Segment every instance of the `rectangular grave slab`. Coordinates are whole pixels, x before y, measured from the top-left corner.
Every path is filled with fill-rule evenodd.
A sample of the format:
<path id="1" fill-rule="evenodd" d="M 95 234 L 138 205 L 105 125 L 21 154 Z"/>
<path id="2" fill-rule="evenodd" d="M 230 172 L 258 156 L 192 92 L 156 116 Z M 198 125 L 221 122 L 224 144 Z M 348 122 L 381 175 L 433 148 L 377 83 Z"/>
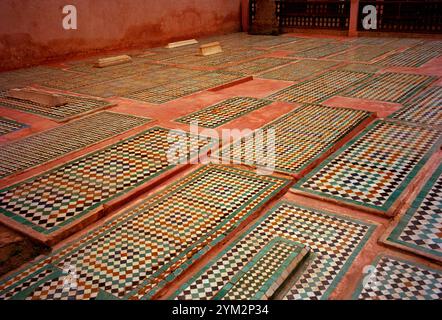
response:
<path id="1" fill-rule="evenodd" d="M 181 179 L 172 185 L 148 198 L 131 209 L 114 217 L 104 225 L 97 228 L 76 241 L 63 247 L 32 265 L 24 268 L 0 282 L 0 297 L 6 299 L 106 299 L 149 299 L 169 282 L 173 280 L 211 247 L 225 237 L 245 219 L 280 192 L 288 185 L 289 180 L 271 176 L 260 176 L 253 172 L 222 166 L 211 165 L 203 167 Z M 76 288 L 63 290 L 63 273 L 76 272 Z M 52 289 L 46 290 L 49 285 Z"/>
<path id="2" fill-rule="evenodd" d="M 18 122 L 4 117 L 0 117 L 0 135 L 4 135 L 15 131 L 20 130 L 28 126 L 24 124 Z"/>
<path id="3" fill-rule="evenodd" d="M 80 158 L 69 162 L 47 172 L 6 188 L 0 191 L 0 212 L 2 220 L 6 223 L 10 223 L 13 227 L 18 225 L 22 231 L 31 230 L 30 235 L 42 241 L 59 241 L 64 235 L 63 231 L 69 232 L 82 218 L 94 216 L 102 212 L 104 205 L 117 198 L 124 199 L 124 195 L 160 175 L 176 167 L 176 163 L 170 163 L 168 153 L 177 142 L 191 149 L 184 155 L 180 155 L 178 162 L 184 157 L 195 156 L 199 150 L 205 151 L 215 142 L 211 139 L 187 134 L 159 127 L 154 127 L 132 137 Z"/>
<path id="4" fill-rule="evenodd" d="M 405 214 L 398 218 L 393 228 L 388 231 L 386 237 L 384 238 L 386 243 L 396 247 L 432 258 L 436 260 L 442 261 L 442 239 L 441 235 L 442 225 L 442 164 L 431 177 L 431 178 L 424 186 Z"/>
<path id="5" fill-rule="evenodd" d="M 399 198 L 411 180 L 415 177 L 431 156 L 440 146 L 441 131 L 383 121 L 379 120 L 371 125 L 359 135 L 343 147 L 331 157 L 298 182 L 294 188 L 318 196 L 322 199 L 336 200 L 340 202 L 357 205 L 358 207 L 372 209 L 378 213 L 389 214 L 388 211 Z"/>
<path id="6" fill-rule="evenodd" d="M 276 205 L 235 241 L 224 250 L 174 293 L 170 297 L 171 299 L 186 300 L 193 300 L 225 298 L 234 287 L 228 285 L 236 280 L 240 271 L 254 264 L 252 263 L 261 252 L 270 252 L 275 242 L 283 241 L 287 244 L 310 248 L 307 262 L 302 262 L 300 270 L 296 272 L 298 278 L 290 289 L 285 295 L 285 299 L 326 299 L 339 282 L 340 279 L 362 248 L 374 229 L 373 225 L 328 213 L 299 206 L 294 203 L 283 201 Z M 249 289 L 256 289 L 252 286 L 246 287 L 230 292 L 235 294 L 235 298 L 250 298 Z M 286 263 L 287 254 L 282 253 L 283 249 L 280 254 L 274 253 L 271 258 L 277 266 Z M 277 283 L 279 279 L 263 271 L 262 277 L 268 286 Z M 255 298 L 262 298 L 261 293 Z M 253 281 L 260 281 L 259 277 Z"/>
<path id="7" fill-rule="evenodd" d="M 273 165 L 269 160 L 274 159 L 274 170 L 291 174 L 300 174 L 311 164 L 326 154 L 333 145 L 364 121 L 369 121 L 373 114 L 360 110 L 314 105 L 308 105 L 299 108 L 279 118 L 252 134 L 222 150 L 222 157 L 227 158 L 225 149 L 230 149 L 229 159 L 235 162 L 262 167 Z M 275 138 L 274 158 L 264 150 L 257 150 L 263 152 L 257 152 L 249 148 L 248 140 L 262 141 L 271 147 L 270 136 L 271 130 L 274 130 Z M 260 139 L 257 134 L 262 135 Z"/>
<path id="8" fill-rule="evenodd" d="M 77 120 L 64 125 L 11 142 L 0 146 L 0 178 L 8 176 L 39 165 L 49 161 L 60 157 L 120 134 L 124 132 L 147 123 L 152 119 L 111 112 L 100 112 L 100 113 Z"/>
<path id="9" fill-rule="evenodd" d="M 371 278 L 369 278 L 365 285 L 361 283 L 353 295 L 353 299 L 366 300 L 442 300 L 442 272 L 422 265 L 390 256 L 382 255 L 375 260 Z"/>

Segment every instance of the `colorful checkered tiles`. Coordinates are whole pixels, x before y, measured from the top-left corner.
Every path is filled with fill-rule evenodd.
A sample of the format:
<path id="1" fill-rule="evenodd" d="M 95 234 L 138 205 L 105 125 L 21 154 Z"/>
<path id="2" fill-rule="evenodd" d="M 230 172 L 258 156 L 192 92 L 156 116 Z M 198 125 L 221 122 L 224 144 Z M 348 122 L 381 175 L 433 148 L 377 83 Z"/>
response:
<path id="1" fill-rule="evenodd" d="M 274 270 L 281 264 L 289 265 L 286 260 L 289 254 L 286 250 L 295 254 L 308 247 L 309 253 L 306 260 L 298 259 L 296 267 L 298 277 L 292 287 L 285 295 L 285 299 L 326 299 L 334 288 L 340 277 L 358 253 L 370 235 L 374 226 L 350 219 L 298 206 L 288 202 L 280 202 L 243 235 L 223 251 L 213 260 L 170 297 L 177 299 L 191 299 L 248 298 L 254 295 L 262 298 L 268 287 L 261 285 L 272 277 L 272 271 L 271 267 L 266 268 L 267 272 L 260 273 L 261 277 L 255 276 L 256 270 L 252 267 L 259 263 L 266 264 L 269 259 Z M 283 243 L 293 249 L 274 249 L 275 243 Z M 264 258 L 262 252 L 273 252 L 272 256 Z M 244 278 L 243 283 L 239 283 Z"/>
<path id="2" fill-rule="evenodd" d="M 138 299 L 149 299 L 168 282 L 172 280 L 235 227 L 288 184 L 288 180 L 270 176 L 259 176 L 252 172 L 220 166 L 205 166 L 124 213 L 117 216 L 101 227 L 84 236 L 79 240 L 62 248 L 51 255 L 22 270 L 0 283 L 0 297 L 10 299 L 107 299 L 111 298 Z"/>
<path id="3" fill-rule="evenodd" d="M 270 137 L 270 132 L 273 128 L 275 136 L 275 170 L 293 174 L 299 172 L 315 159 L 330 148 L 334 142 L 335 143 L 362 122 L 370 116 L 369 112 L 358 110 L 312 105 L 307 105 L 296 109 L 292 112 L 278 119 L 261 129 L 257 131 L 267 142 Z M 250 137 L 256 138 L 256 134 L 245 138 L 227 147 L 230 151 L 230 155 L 233 160 L 252 165 L 269 167 L 269 155 L 265 152 L 260 153 L 247 150 Z"/>
<path id="4" fill-rule="evenodd" d="M 435 41 L 429 41 L 429 42 L 416 46 L 410 48 L 406 50 L 387 57 L 378 62 L 380 65 L 387 66 L 415 67 L 419 67 L 442 54 L 442 47 L 439 42 Z"/>
<path id="5" fill-rule="evenodd" d="M 208 72 L 193 77 L 180 80 L 176 82 L 168 83 L 154 87 L 141 90 L 124 95 L 124 97 L 131 99 L 150 103 L 161 104 L 187 95 L 231 82 L 242 78 L 238 75 L 216 72 Z"/>
<path id="6" fill-rule="evenodd" d="M 249 61 L 223 69 L 223 71 L 228 72 L 237 73 L 243 75 L 251 75 L 262 72 L 266 70 L 274 68 L 291 62 L 292 61 L 288 59 L 274 58 L 260 58 Z"/>
<path id="7" fill-rule="evenodd" d="M 182 150 L 191 148 L 190 153 L 194 155 L 198 152 L 197 148 L 204 148 L 208 146 L 210 140 L 202 137 L 190 136 L 180 132 L 155 127 L 144 132 L 101 150 L 76 160 L 72 161 L 50 171 L 0 191 L 0 213 L 43 234 L 50 234 L 62 227 L 71 224 L 76 220 L 101 205 L 115 198 L 148 181 L 169 169 L 173 168 L 176 164 L 169 162 L 169 150 L 176 144 Z"/>
<path id="8" fill-rule="evenodd" d="M 376 121 L 357 137 L 348 143 L 330 158 L 296 184 L 296 188 L 308 192 L 327 198 L 331 198 L 386 212 L 398 198 L 409 182 L 426 162 L 432 153 L 438 148 L 441 135 L 440 131 L 388 122 Z"/>
<path id="9" fill-rule="evenodd" d="M 376 263 L 375 268 L 366 275 L 366 282 L 360 286 L 354 295 L 354 299 L 367 300 L 442 300 L 442 272 L 422 265 L 388 256 L 381 256 Z"/>
<path id="10" fill-rule="evenodd" d="M 442 228 L 442 164 L 424 187 L 407 212 L 403 216 L 398 219 L 398 223 L 386 239 L 387 242 L 398 245 L 402 248 L 427 254 L 437 257 L 442 260 L 442 238 L 441 234 Z"/>
<path id="11" fill-rule="evenodd" d="M 12 132 L 15 131 L 22 129 L 26 127 L 26 125 L 13 120 L 2 117 L 0 117 L 0 135 L 4 135 Z"/>
<path id="12" fill-rule="evenodd" d="M 0 106 L 3 107 L 15 109 L 40 115 L 58 121 L 65 121 L 75 116 L 105 108 L 111 106 L 109 102 L 102 100 L 69 95 L 62 95 L 69 102 L 65 105 L 56 107 L 50 107 L 30 101 L 17 99 L 8 97 L 7 96 L 5 91 L 0 91 Z"/>
<path id="13" fill-rule="evenodd" d="M 332 61 L 310 60 L 304 60 L 289 64 L 277 69 L 267 72 L 258 76 L 261 78 L 281 80 L 290 81 L 297 81 L 310 76 L 317 73 L 322 72 L 337 65 L 337 63 Z"/>
<path id="14" fill-rule="evenodd" d="M 196 123 L 200 126 L 210 128 L 215 128 L 232 120 L 258 109 L 268 105 L 270 101 L 246 97 L 234 97 L 226 100 L 185 116 L 178 119 L 175 121 L 187 124 Z"/>
<path id="15" fill-rule="evenodd" d="M 334 70 L 335 71 L 330 71 L 314 78 L 291 86 L 275 93 L 267 97 L 272 100 L 277 100 L 289 102 L 310 103 L 318 103 L 338 94 L 346 89 L 356 85 L 371 76 L 369 74 L 357 72 Z"/>
<path id="16" fill-rule="evenodd" d="M 399 120 L 423 125 L 434 126 L 442 126 L 442 87 L 436 86 L 428 88 L 417 96 L 413 98 L 405 104 L 405 106 L 390 116 L 391 119 Z"/>
<path id="17" fill-rule="evenodd" d="M 7 176 L 38 165 L 101 141 L 114 136 L 141 125 L 148 123 L 150 119 L 112 112 L 100 112 L 100 113 L 80 119 L 44 132 L 43 132 L 0 146 L 0 178 Z"/>
<path id="18" fill-rule="evenodd" d="M 390 73 L 384 73 L 375 76 L 345 94 L 347 96 L 356 98 L 376 100 L 399 103 L 402 103 L 434 81 L 434 77 L 422 75 L 414 74 Z"/>
<path id="19" fill-rule="evenodd" d="M 388 46 L 363 45 L 349 50 L 345 52 L 335 55 L 328 57 L 328 59 L 349 61 L 356 62 L 369 62 L 376 58 L 388 53 L 392 51 L 392 48 Z"/>

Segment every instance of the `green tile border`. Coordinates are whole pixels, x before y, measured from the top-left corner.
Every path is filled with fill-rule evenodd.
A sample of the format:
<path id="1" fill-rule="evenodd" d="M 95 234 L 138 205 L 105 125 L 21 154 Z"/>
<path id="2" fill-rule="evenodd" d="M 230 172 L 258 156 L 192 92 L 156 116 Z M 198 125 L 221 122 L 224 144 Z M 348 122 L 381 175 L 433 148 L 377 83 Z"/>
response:
<path id="1" fill-rule="evenodd" d="M 308 174 L 297 182 L 292 188 L 294 190 L 298 190 L 319 196 L 326 198 L 334 199 L 340 202 L 348 203 L 362 207 L 378 210 L 384 213 L 387 213 L 389 208 L 397 199 L 399 197 L 410 182 L 425 165 L 431 156 L 439 149 L 442 142 L 440 137 L 416 165 L 408 174 L 406 177 L 391 195 L 382 207 L 370 204 L 364 204 L 360 202 L 312 190 L 302 187 L 303 184 L 343 153 L 378 124 L 381 123 L 389 123 L 393 125 L 410 126 L 403 124 L 381 120 L 376 120 L 355 137 L 348 142 Z"/>

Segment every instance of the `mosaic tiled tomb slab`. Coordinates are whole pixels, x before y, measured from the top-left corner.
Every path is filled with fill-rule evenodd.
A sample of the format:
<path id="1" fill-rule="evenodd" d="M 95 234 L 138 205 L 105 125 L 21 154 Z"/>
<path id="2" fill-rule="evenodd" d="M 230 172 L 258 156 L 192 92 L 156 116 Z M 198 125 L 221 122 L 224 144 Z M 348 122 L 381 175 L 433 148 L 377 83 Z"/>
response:
<path id="1" fill-rule="evenodd" d="M 168 152 L 173 148 L 179 151 L 186 151 L 191 148 L 190 153 L 196 154 L 199 148 L 204 148 L 208 146 L 209 138 L 200 138 L 158 127 L 154 127 L 137 135 L 56 168 L 50 171 L 0 191 L 0 213 L 44 235 L 50 234 L 59 229 L 70 225 L 81 217 L 107 202 L 125 193 L 174 167 L 174 163 L 169 163 Z"/>
<path id="2" fill-rule="evenodd" d="M 338 60 L 350 61 L 361 62 L 368 62 L 389 52 L 393 50 L 393 48 L 386 46 L 372 46 L 364 45 L 347 51 L 333 56 L 328 57 L 329 59 Z"/>
<path id="3" fill-rule="evenodd" d="M 169 83 L 141 90 L 124 95 L 124 97 L 145 102 L 159 104 L 192 94 L 196 92 L 212 88 L 218 86 L 240 79 L 242 77 L 238 75 L 216 72 L 208 72 L 203 74 L 183 79 L 174 83 Z"/>
<path id="4" fill-rule="evenodd" d="M 430 87 L 417 96 L 408 101 L 403 108 L 392 114 L 389 118 L 409 122 L 431 126 L 442 126 L 442 87 Z"/>
<path id="5" fill-rule="evenodd" d="M 386 241 L 393 244 L 398 244 L 402 248 L 424 253 L 438 258 L 442 260 L 442 166 L 440 166 L 423 188 L 409 209 L 400 219 L 388 237 L 387 235 Z"/>
<path id="6" fill-rule="evenodd" d="M 272 100 L 277 100 L 289 102 L 310 103 L 317 103 L 325 100 L 349 88 L 370 77 L 370 75 L 365 73 L 345 71 L 335 70 L 323 74 L 313 79 L 302 82 L 281 90 L 267 97 Z"/>
<path id="7" fill-rule="evenodd" d="M 324 57 L 344 51 L 349 49 L 351 46 L 347 44 L 338 44 L 332 43 L 330 44 L 326 44 L 319 47 L 314 48 L 304 51 L 292 54 L 291 56 L 305 58 L 320 58 Z"/>
<path id="8" fill-rule="evenodd" d="M 101 141 L 147 123 L 150 119 L 111 112 L 100 112 L 100 113 L 66 124 L 44 132 L 40 133 L 6 144 L 0 146 L 0 178 L 1 178 L 38 165 Z"/>
<path id="9" fill-rule="evenodd" d="M 164 62 L 183 65 L 194 66 L 201 66 L 214 67 L 221 66 L 226 64 L 238 62 L 244 60 L 250 59 L 264 55 L 266 51 L 257 49 L 243 48 L 244 49 L 225 50 L 221 53 L 208 56 L 201 56 L 194 53 L 184 56 L 169 58 L 171 59 L 161 60 Z"/>
<path id="10" fill-rule="evenodd" d="M 298 173 L 325 152 L 335 143 L 363 121 L 370 117 L 370 113 L 366 111 L 313 105 L 308 105 L 297 109 L 267 125 L 253 134 L 227 147 L 230 152 L 230 156 L 233 161 L 237 162 L 266 167 L 274 165 L 269 161 L 274 161 L 275 170 L 293 174 Z M 260 150 L 257 145 L 256 153 L 248 149 L 250 138 L 257 141 L 263 141 L 269 145 L 269 150 Z M 274 160 L 270 153 L 271 142 L 267 139 L 271 138 L 271 128 L 275 133 Z M 225 149 L 223 149 L 223 157 L 225 157 Z M 258 135 L 263 136 L 260 140 Z"/>
<path id="11" fill-rule="evenodd" d="M 3 107 L 15 109 L 22 111 L 36 114 L 58 121 L 65 121 L 76 116 L 101 109 L 111 106 L 112 104 L 106 101 L 102 100 L 88 98 L 68 95 L 63 95 L 68 102 L 66 105 L 55 107 L 50 107 L 34 102 L 7 97 L 5 91 L 0 91 L 0 106 Z"/>
<path id="12" fill-rule="evenodd" d="M 284 240 L 293 245 L 309 247 L 310 251 L 306 262 L 302 262 L 296 281 L 292 287 L 286 294 L 285 299 L 326 299 L 330 294 L 365 243 L 373 230 L 374 226 L 350 219 L 323 212 L 301 207 L 289 202 L 280 202 L 243 235 L 221 253 L 190 280 L 174 293 L 171 298 L 180 299 L 205 299 L 230 298 L 223 292 L 241 271 L 261 252 L 272 247 L 276 241 Z M 246 286 L 233 292 L 231 298 L 250 298 L 249 291 L 254 286 Z M 277 265 L 286 259 L 286 255 L 275 253 L 272 257 Z M 275 281 L 268 274 L 262 273 L 263 280 Z"/>
<path id="13" fill-rule="evenodd" d="M 428 42 L 411 48 L 410 48 L 402 52 L 389 56 L 382 60 L 377 63 L 384 66 L 405 67 L 419 67 L 442 54 L 442 47 L 435 42 Z"/>
<path id="14" fill-rule="evenodd" d="M 300 190 L 308 192 L 327 198 L 331 198 L 384 212 L 386 212 L 399 197 L 408 184 L 426 162 L 433 152 L 437 150 L 440 144 L 441 131 L 388 122 L 376 121 L 357 137 L 348 143 L 324 163 L 298 182 L 295 187 Z"/>
<path id="15" fill-rule="evenodd" d="M 297 81 L 310 76 L 313 74 L 321 72 L 326 70 L 337 65 L 337 62 L 314 60 L 303 60 L 298 62 L 290 64 L 274 70 L 267 72 L 258 76 L 261 78 L 272 79 L 290 81 Z"/>
<path id="16" fill-rule="evenodd" d="M 0 135 L 4 135 L 24 128 L 28 126 L 26 125 L 13 120 L 2 117 L 0 117 Z"/>
<path id="17" fill-rule="evenodd" d="M 279 50 L 287 50 L 295 52 L 302 52 L 310 50 L 311 50 L 328 44 L 339 43 L 335 41 L 330 39 L 321 39 L 319 38 L 315 39 L 303 38 L 299 38 L 294 42 L 282 45 L 277 48 Z"/>
<path id="18" fill-rule="evenodd" d="M 26 68 L 4 72 L 0 72 L 0 91 L 15 88 L 19 88 L 27 86 L 34 84 L 39 84 L 45 81 L 56 78 L 68 79 L 76 76 L 77 74 L 60 69 L 42 66 L 36 66 L 38 67 Z"/>
<path id="19" fill-rule="evenodd" d="M 376 262 L 375 268 L 368 281 L 365 286 L 361 284 L 354 295 L 354 299 L 365 300 L 442 300 L 442 272 L 428 267 L 388 256 L 381 256 Z"/>
<path id="20" fill-rule="evenodd" d="M 180 118 L 175 121 L 187 124 L 195 121 L 200 126 L 210 128 L 215 128 L 232 120 L 258 109 L 268 105 L 270 101 L 246 97 L 234 97 L 208 107 Z"/>
<path id="21" fill-rule="evenodd" d="M 413 74 L 389 73 L 384 73 L 375 76 L 347 93 L 344 95 L 351 97 L 365 99 L 378 100 L 397 103 L 401 103 L 408 99 L 417 92 L 421 90 L 431 83 L 436 78 L 428 76 Z"/>
<path id="22" fill-rule="evenodd" d="M 78 290 L 70 293 L 69 297 L 77 299 L 104 298 L 121 298 L 126 299 L 149 298 L 167 283 L 171 281 L 210 248 L 266 202 L 288 185 L 290 181 L 272 176 L 259 176 L 252 172 L 221 166 L 205 166 L 131 209 L 117 216 L 104 225 L 86 235 L 78 241 L 55 252 L 50 256 L 4 280 L 0 285 L 0 297 L 20 299 L 31 298 L 43 299 L 54 298 L 66 298 L 67 294 L 63 295 L 63 277 L 59 274 L 64 270 L 74 270 Z"/>
<path id="23" fill-rule="evenodd" d="M 277 58 L 259 58 L 254 60 L 245 62 L 222 70 L 228 72 L 237 73 L 243 75 L 251 75 L 279 66 L 286 64 L 291 62 L 292 60 Z"/>
<path id="24" fill-rule="evenodd" d="M 383 68 L 382 66 L 372 64 L 356 63 L 350 63 L 338 69 L 340 70 L 357 72 L 374 73 L 375 73 Z"/>

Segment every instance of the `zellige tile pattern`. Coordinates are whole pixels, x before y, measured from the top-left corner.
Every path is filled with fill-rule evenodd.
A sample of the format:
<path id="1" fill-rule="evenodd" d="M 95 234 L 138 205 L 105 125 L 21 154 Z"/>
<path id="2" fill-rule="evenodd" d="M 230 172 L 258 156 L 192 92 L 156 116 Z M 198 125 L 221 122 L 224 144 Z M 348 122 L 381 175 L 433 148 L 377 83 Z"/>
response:
<path id="1" fill-rule="evenodd" d="M 272 176 L 259 176 L 253 172 L 222 166 L 204 166 L 123 213 L 74 242 L 63 247 L 52 254 L 21 270 L 0 282 L 0 297 L 16 299 L 68 299 L 109 299 L 113 298 L 128 299 L 148 299 L 166 284 L 171 281 L 234 228 L 285 187 L 290 181 Z M 66 276 L 62 271 L 67 269 L 75 271 L 76 290 L 66 290 L 63 284 Z"/>
<path id="2" fill-rule="evenodd" d="M 403 248 L 409 248 L 419 252 L 427 253 L 437 257 L 442 258 L 442 238 L 441 234 L 442 228 L 442 164 L 426 184 L 413 202 L 408 210 L 398 221 L 396 226 L 386 240 L 394 244 L 399 244 Z"/>
<path id="3" fill-rule="evenodd" d="M 69 95 L 62 95 L 69 102 L 65 105 L 55 107 L 51 107 L 30 101 L 12 98 L 7 96 L 6 91 L 0 91 L 0 106 L 3 107 L 10 108 L 39 115 L 58 121 L 66 121 L 73 117 L 86 113 L 103 109 L 112 105 L 110 102 L 102 100 Z"/>
<path id="4" fill-rule="evenodd" d="M 356 98 L 364 99 L 377 100 L 398 103 L 402 103 L 419 91 L 423 89 L 436 79 L 430 76 L 414 74 L 392 73 L 384 73 L 375 76 L 346 93 L 345 96 Z"/>
<path id="5" fill-rule="evenodd" d="M 6 144 L 0 145 L 0 178 L 7 176 L 38 165 L 101 141 L 114 136 L 141 125 L 148 123 L 151 119 L 129 115 L 111 112 L 100 112 L 100 113 L 77 120 L 64 125 L 17 140 Z"/>
<path id="6" fill-rule="evenodd" d="M 326 299 L 334 288 L 339 280 L 372 233 L 374 226 L 355 220 L 299 206 L 294 203 L 286 202 L 280 202 L 267 213 L 238 239 L 225 249 L 170 297 L 181 300 L 196 299 L 240 298 L 244 299 L 257 298 L 266 298 L 260 294 L 253 296 L 249 293 L 251 289 L 257 290 L 257 286 L 245 286 L 241 288 L 231 288 L 233 296 L 225 295 L 223 291 L 230 287 L 228 283 L 235 282 L 235 278 L 242 275 L 251 261 L 256 261 L 256 256 L 266 249 L 270 253 L 275 243 L 284 240 L 288 243 L 309 249 L 308 260 L 297 266 L 300 270 L 300 275 L 292 287 L 285 295 L 285 299 Z M 287 254 L 280 255 L 275 253 L 271 257 L 272 264 L 281 264 L 286 258 Z M 272 275 L 263 271 L 262 277 L 257 276 L 254 281 L 267 281 Z"/>
<path id="7" fill-rule="evenodd" d="M 442 126 L 442 87 L 438 86 L 433 87 L 429 87 L 418 95 L 407 102 L 403 108 L 392 114 L 389 118 L 423 125 L 430 126 Z"/>
<path id="8" fill-rule="evenodd" d="M 270 138 L 270 130 L 273 129 L 275 136 L 275 170 L 293 174 L 299 172 L 312 161 L 318 157 L 340 139 L 366 119 L 371 115 L 369 112 L 351 109 L 313 105 L 306 105 L 295 110 L 269 124 L 252 134 L 226 148 L 230 148 L 230 155 L 232 160 L 251 165 L 264 166 L 268 166 L 269 155 L 265 152 L 261 154 L 248 149 L 248 141 L 252 138 L 258 140 L 256 135 L 261 134 L 264 142 Z"/>
<path id="9" fill-rule="evenodd" d="M 247 97 L 235 97 L 224 100 L 218 103 L 177 119 L 175 121 L 187 124 L 193 122 L 197 122 L 199 126 L 210 128 L 215 128 L 232 120 L 240 117 L 246 114 L 263 107 L 271 103 L 270 101 Z"/>
<path id="10" fill-rule="evenodd" d="M 13 120 L 2 117 L 0 117 L 0 135 L 4 135 L 27 127 L 27 125 L 23 124 Z"/>
<path id="11" fill-rule="evenodd" d="M 316 194 L 326 198 L 331 198 L 386 212 L 397 199 L 410 181 L 427 161 L 431 154 L 436 151 L 440 143 L 441 131 L 383 121 L 379 120 L 371 125 L 359 135 L 344 146 L 340 150 L 301 180 L 295 185 L 296 189 Z"/>
<path id="12" fill-rule="evenodd" d="M 381 256 L 376 263 L 373 273 L 365 286 L 361 284 L 354 295 L 354 299 L 365 300 L 442 300 L 442 272 L 428 267 L 388 256 Z"/>
<path id="13" fill-rule="evenodd" d="M 354 86 L 370 77 L 372 75 L 366 73 L 346 71 L 335 70 L 333 71 L 329 71 L 314 78 L 291 86 L 281 90 L 267 97 L 268 99 L 273 100 L 289 102 L 308 103 L 318 103 L 323 101 L 344 91 L 349 88 Z"/>
<path id="14" fill-rule="evenodd" d="M 168 153 L 172 145 L 193 155 L 201 149 L 205 149 L 213 143 L 212 139 L 190 135 L 179 132 L 158 127 L 154 127 L 137 135 L 73 161 L 67 163 L 52 170 L 9 187 L 0 191 L 0 213 L 43 234 L 50 234 L 62 227 L 70 224 L 99 206 L 125 193 L 174 167 L 175 163 L 169 163 Z"/>

